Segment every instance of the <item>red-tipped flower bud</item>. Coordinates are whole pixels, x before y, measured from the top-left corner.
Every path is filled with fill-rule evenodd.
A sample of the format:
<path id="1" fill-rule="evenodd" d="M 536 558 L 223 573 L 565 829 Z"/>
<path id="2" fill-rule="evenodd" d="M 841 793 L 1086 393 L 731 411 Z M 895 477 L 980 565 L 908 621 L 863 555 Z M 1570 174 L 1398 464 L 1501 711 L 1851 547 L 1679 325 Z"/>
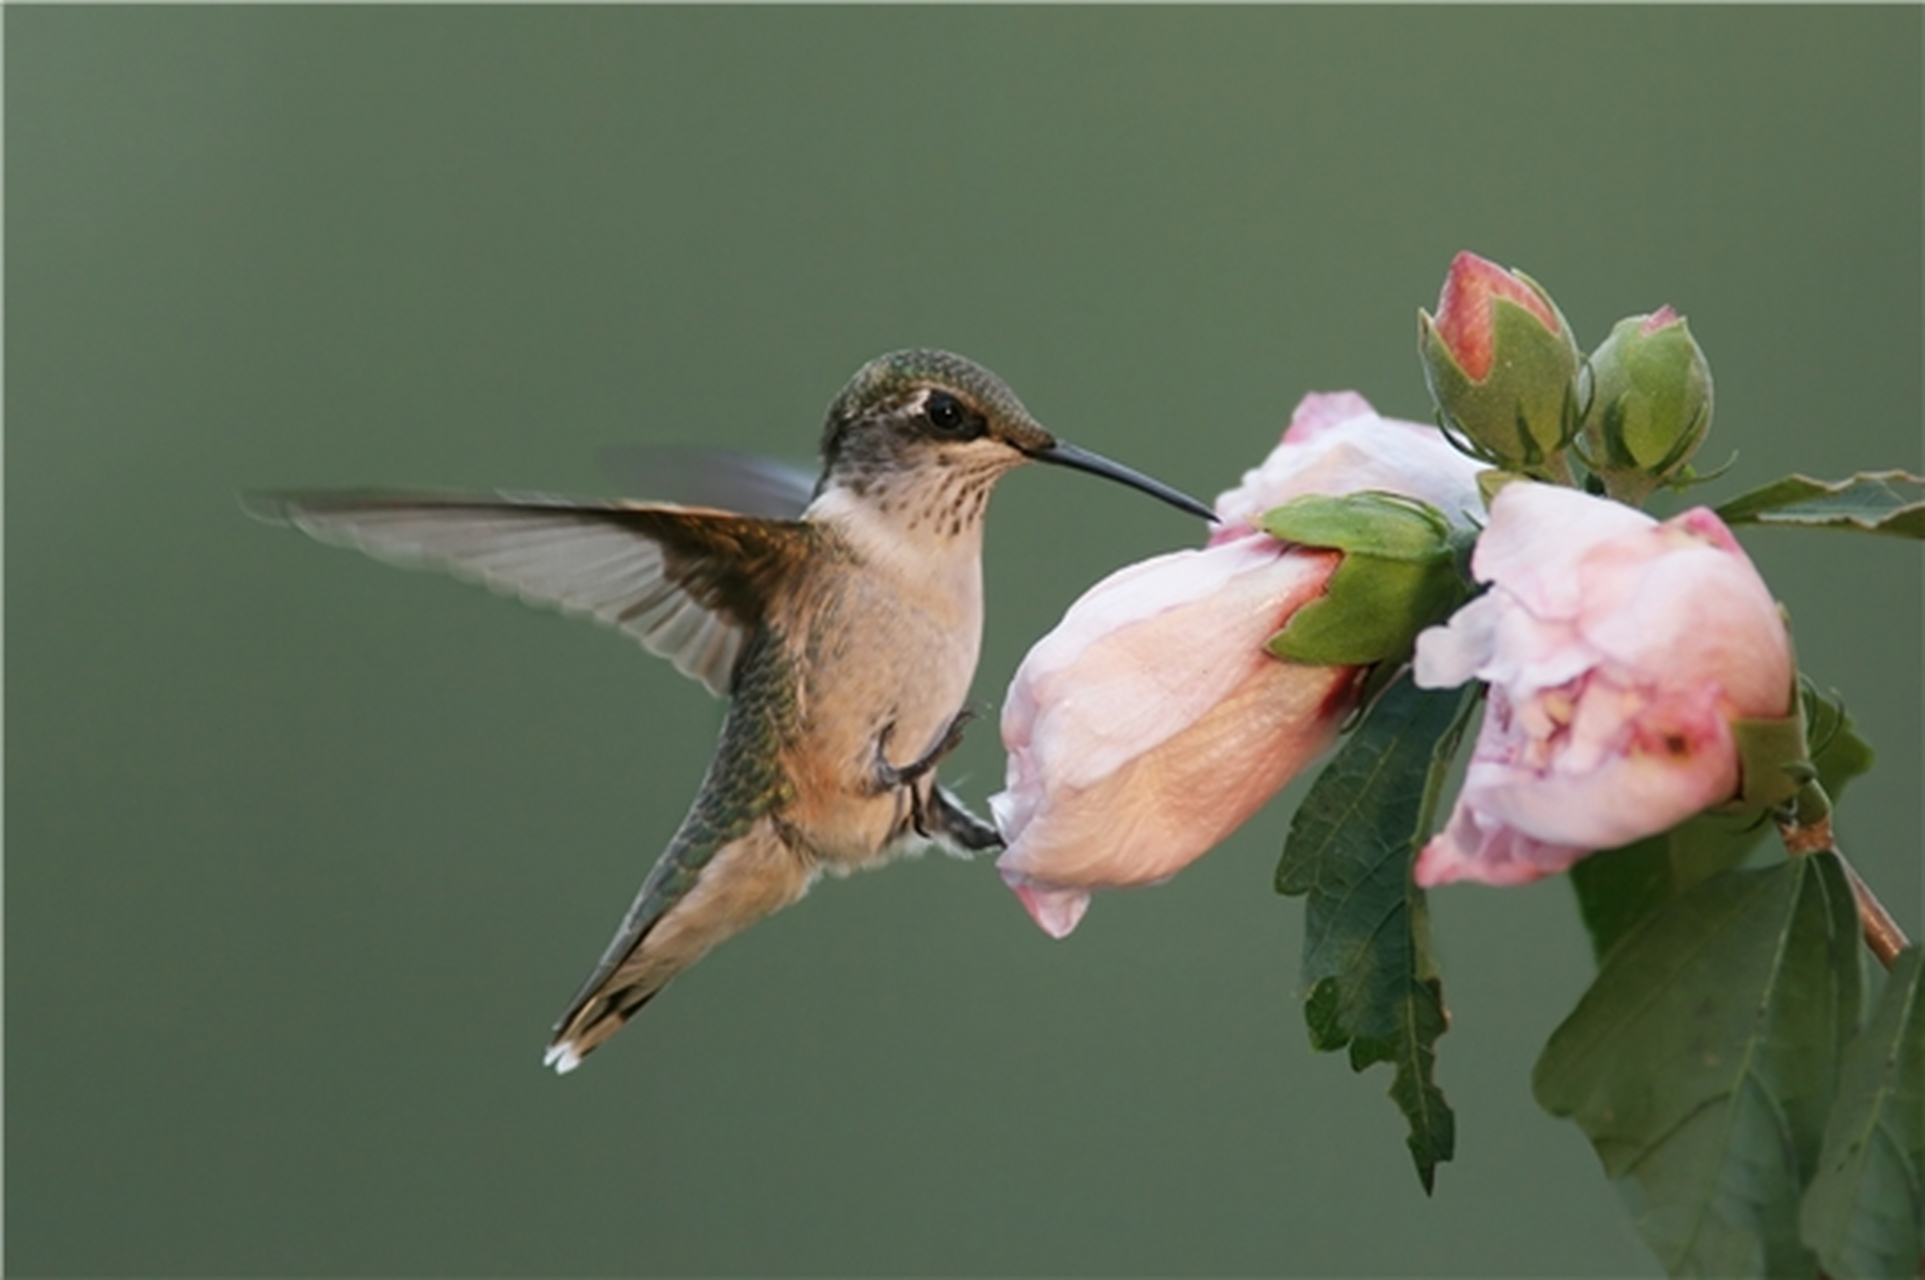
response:
<path id="1" fill-rule="evenodd" d="M 1434 317 L 1420 310 L 1420 354 L 1428 384 L 1445 425 L 1471 453 L 1508 471 L 1549 478 L 1562 477 L 1561 453 L 1577 432 L 1576 391 L 1579 354 L 1566 323 L 1548 294 L 1531 279 L 1464 251 L 1453 260 Z"/>

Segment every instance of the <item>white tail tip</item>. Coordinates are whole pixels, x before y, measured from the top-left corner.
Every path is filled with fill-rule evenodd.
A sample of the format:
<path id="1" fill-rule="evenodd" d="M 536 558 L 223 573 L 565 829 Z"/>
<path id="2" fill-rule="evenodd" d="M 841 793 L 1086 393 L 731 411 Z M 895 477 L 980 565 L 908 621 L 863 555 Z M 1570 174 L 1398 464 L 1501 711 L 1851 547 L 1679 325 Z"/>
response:
<path id="1" fill-rule="evenodd" d="M 570 1072 L 581 1064 L 582 1058 L 570 1043 L 564 1042 L 550 1046 L 544 1054 L 543 1066 L 553 1066 L 558 1075 Z"/>

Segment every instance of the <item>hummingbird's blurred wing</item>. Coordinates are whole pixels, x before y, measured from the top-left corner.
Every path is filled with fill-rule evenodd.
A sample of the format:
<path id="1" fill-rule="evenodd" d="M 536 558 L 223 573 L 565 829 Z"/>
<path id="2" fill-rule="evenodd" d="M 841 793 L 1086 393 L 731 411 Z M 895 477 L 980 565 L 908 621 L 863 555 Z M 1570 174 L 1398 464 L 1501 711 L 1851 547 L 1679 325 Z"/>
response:
<path id="1" fill-rule="evenodd" d="M 758 517 L 787 520 L 799 517 L 812 500 L 815 475 L 784 461 L 758 454 L 672 446 L 622 445 L 599 449 L 597 458 L 604 472 L 624 492 L 681 505 L 716 508 Z"/>
<path id="2" fill-rule="evenodd" d="M 719 694 L 726 694 L 745 634 L 758 621 L 773 584 L 802 556 L 811 531 L 805 525 L 698 508 L 616 502 L 598 503 L 525 495 L 474 496 L 346 491 L 246 495 L 242 502 L 248 513 L 271 523 L 291 525 L 326 543 L 356 549 L 402 567 L 428 567 L 619 628 Z"/>

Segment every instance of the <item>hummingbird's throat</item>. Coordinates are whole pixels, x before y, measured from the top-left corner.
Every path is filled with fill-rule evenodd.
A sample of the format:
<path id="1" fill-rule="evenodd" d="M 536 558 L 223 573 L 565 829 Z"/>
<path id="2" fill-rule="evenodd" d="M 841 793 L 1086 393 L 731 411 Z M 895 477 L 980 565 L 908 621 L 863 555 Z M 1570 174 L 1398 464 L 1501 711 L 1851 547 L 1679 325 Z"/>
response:
<path id="1" fill-rule="evenodd" d="M 980 528 L 990 493 L 999 477 L 1022 459 L 973 458 L 959 451 L 929 459 L 912 469 L 854 468 L 836 475 L 811 510 L 812 516 L 836 512 L 852 518 L 859 510 L 882 536 L 893 535 L 911 540 L 954 539 Z"/>

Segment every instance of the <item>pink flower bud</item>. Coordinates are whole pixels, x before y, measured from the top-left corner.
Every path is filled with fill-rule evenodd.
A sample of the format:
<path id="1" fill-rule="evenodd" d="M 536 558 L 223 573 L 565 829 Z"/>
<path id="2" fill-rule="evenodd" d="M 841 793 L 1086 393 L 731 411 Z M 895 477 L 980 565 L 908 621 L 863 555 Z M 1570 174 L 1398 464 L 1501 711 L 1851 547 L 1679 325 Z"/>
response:
<path id="1" fill-rule="evenodd" d="M 1217 501 L 1226 526 L 1209 548 L 1168 554 L 1121 570 L 1088 591 L 1022 662 L 1005 701 L 1001 729 L 1009 757 L 1006 787 L 989 804 L 1008 845 L 997 866 L 1040 927 L 1059 939 L 1077 927 L 1093 889 L 1160 883 L 1228 836 L 1331 743 L 1354 704 L 1360 668 L 1289 663 L 1266 653 L 1265 644 L 1300 608 L 1321 596 L 1342 554 L 1285 544 L 1255 528 L 1251 520 L 1293 496 L 1381 489 L 1421 498 L 1451 515 L 1478 509 L 1476 464 L 1453 451 L 1434 428 L 1383 420 L 1355 393 L 1306 397 L 1272 457 Z"/>
<path id="2" fill-rule="evenodd" d="M 1333 740 L 1352 704 L 1353 668 L 1299 666 L 1270 657 L 1263 644 L 1300 607 L 1318 596 L 1341 557 L 1254 537 L 1201 550 L 1175 552 L 1127 568 L 1091 588 L 1023 661 L 1005 703 L 1001 727 L 1009 758 L 1006 788 L 989 802 L 1009 844 L 997 867 L 1041 927 L 1057 938 L 1067 935 L 1082 917 L 1092 888 L 1151 884 L 1166 879 L 1226 837 Z"/>
<path id="3" fill-rule="evenodd" d="M 1524 883 L 1564 870 L 1587 854 L 1652 835 L 1737 795 L 1741 781 L 1732 720 L 1783 718 L 1791 709 L 1793 670 L 1787 629 L 1769 590 L 1724 524 L 1702 507 L 1662 523 L 1618 503 L 1555 486 L 1515 482 L 1499 491 L 1473 557 L 1473 574 L 1492 589 L 1417 639 L 1416 683 L 1436 689 L 1479 678 L 1490 684 L 1484 724 L 1451 819 L 1416 860 L 1415 880 L 1427 887 L 1467 878 L 1497 885 Z"/>

